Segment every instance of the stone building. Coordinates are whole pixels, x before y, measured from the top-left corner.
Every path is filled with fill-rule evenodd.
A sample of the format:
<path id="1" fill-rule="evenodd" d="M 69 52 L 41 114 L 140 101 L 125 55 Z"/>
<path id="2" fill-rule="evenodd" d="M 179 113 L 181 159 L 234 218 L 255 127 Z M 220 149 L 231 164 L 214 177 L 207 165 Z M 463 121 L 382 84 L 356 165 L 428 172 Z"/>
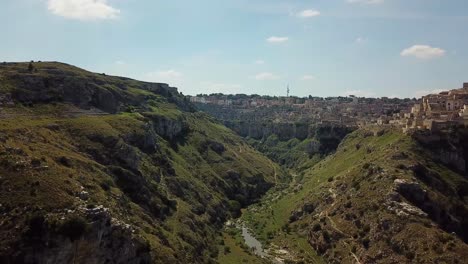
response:
<path id="1" fill-rule="evenodd" d="M 437 94 L 432 94 L 422 97 L 422 103 L 414 105 L 411 110 L 411 115 L 406 115 L 402 118 L 407 120 L 406 124 L 403 128 L 404 131 L 409 131 L 417 129 L 427 129 L 431 131 L 437 131 L 449 129 L 450 127 L 457 126 L 468 126 L 468 83 L 464 83 L 462 88 L 444 92 Z"/>
<path id="2" fill-rule="evenodd" d="M 464 125 L 463 126 L 467 127 L 468 125 L 468 105 L 463 105 L 465 106 L 461 109 L 459 114 L 460 118 L 460 123 Z"/>

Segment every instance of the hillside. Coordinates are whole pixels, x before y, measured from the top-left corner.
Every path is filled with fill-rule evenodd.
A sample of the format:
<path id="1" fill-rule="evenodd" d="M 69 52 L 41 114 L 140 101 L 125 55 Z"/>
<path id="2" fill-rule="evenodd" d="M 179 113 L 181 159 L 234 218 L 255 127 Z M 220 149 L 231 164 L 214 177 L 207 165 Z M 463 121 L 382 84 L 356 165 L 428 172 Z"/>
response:
<path id="1" fill-rule="evenodd" d="M 276 165 L 245 143 L 241 138 L 206 114 L 195 112 L 191 104 L 173 88 L 167 85 L 141 82 L 129 79 L 88 72 L 66 64 L 41 62 L 30 65 L 26 63 L 5 63 L 0 65 L 0 263 L 214 263 L 219 251 L 220 231 L 227 218 L 240 215 L 240 209 L 254 202 L 278 182 L 287 180 Z"/>
<path id="2" fill-rule="evenodd" d="M 306 263 L 320 263 L 321 259 L 314 254 L 321 256 L 327 263 L 463 263 L 463 259 L 467 259 L 468 201 L 468 181 L 464 174 L 445 166 L 435 158 L 432 152 L 412 137 L 393 130 L 384 130 L 380 128 L 369 128 L 358 130 L 348 135 L 340 145 L 337 151 L 312 167 L 302 171 L 290 187 L 280 192 L 270 192 L 261 202 L 250 207 L 243 216 L 244 221 L 250 225 L 260 239 L 272 247 L 277 246 L 296 253 L 296 260 Z M 310 245 L 309 250 L 299 247 L 305 243 Z"/>

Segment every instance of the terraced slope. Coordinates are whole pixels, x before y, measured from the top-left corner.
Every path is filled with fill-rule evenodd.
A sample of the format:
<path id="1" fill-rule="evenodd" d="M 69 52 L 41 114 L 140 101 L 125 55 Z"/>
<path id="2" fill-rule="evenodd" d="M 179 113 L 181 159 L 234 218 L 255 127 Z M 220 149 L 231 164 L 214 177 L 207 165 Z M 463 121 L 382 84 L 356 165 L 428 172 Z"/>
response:
<path id="1" fill-rule="evenodd" d="M 308 242 L 309 248 L 303 250 L 296 259 L 305 263 L 318 263 L 320 259 L 316 254 L 329 263 L 463 263 L 468 257 L 467 233 L 468 229 L 468 179 L 461 173 L 450 169 L 437 161 L 428 149 L 424 148 L 413 138 L 396 131 L 387 131 L 369 128 L 356 131 L 346 137 L 339 147 L 336 153 L 303 172 L 297 183 L 281 192 L 272 192 L 260 203 L 252 206 L 242 217 L 256 230 L 258 236 L 268 243 L 297 252 L 301 252 L 298 245 Z"/>
<path id="2" fill-rule="evenodd" d="M 219 252 L 220 230 L 227 217 L 239 215 L 241 207 L 251 204 L 275 184 L 275 178 L 284 181 L 284 176 L 275 172 L 280 170 L 265 157 L 250 147 L 238 136 L 205 114 L 194 112 L 192 107 L 175 89 L 163 84 L 155 84 L 91 73 L 62 63 L 34 63 L 31 70 L 26 63 L 0 64 L 0 263 L 214 263 Z"/>

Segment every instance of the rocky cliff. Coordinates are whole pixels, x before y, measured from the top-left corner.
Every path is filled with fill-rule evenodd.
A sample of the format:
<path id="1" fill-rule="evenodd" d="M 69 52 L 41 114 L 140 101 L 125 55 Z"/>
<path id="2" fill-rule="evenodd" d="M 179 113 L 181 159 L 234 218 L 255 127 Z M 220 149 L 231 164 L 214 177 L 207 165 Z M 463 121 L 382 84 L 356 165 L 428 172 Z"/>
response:
<path id="1" fill-rule="evenodd" d="M 468 130 L 463 128 L 455 128 L 447 132 L 416 131 L 410 135 L 421 144 L 432 156 L 436 160 L 466 175 L 468 172 L 467 168 L 468 164 Z"/>
<path id="2" fill-rule="evenodd" d="M 7 96 L 19 103 L 30 106 L 38 103 L 61 102 L 71 103 L 81 108 L 88 109 L 93 107 L 109 113 L 115 113 L 126 110 L 129 107 L 147 107 L 148 101 L 147 95 L 159 95 L 166 98 L 169 102 L 174 103 L 185 110 L 189 110 L 191 105 L 184 102 L 184 98 L 179 95 L 176 88 L 173 88 L 166 84 L 160 83 L 150 83 L 140 82 L 126 78 L 107 76 L 104 74 L 96 74 L 78 69 L 70 65 L 59 63 L 37 63 L 33 64 L 33 70 L 28 70 L 23 63 L 9 63 L 7 64 L 0 64 L 0 91 L 4 91 L 3 96 Z"/>

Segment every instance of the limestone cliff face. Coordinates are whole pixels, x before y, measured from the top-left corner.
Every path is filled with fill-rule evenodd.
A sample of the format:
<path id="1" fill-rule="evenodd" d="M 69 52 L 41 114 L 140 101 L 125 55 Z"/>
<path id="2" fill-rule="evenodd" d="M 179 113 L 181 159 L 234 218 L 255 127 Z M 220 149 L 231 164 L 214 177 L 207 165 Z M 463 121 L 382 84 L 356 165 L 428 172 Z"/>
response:
<path id="1" fill-rule="evenodd" d="M 156 133 L 167 139 L 172 140 L 182 136 L 188 131 L 189 127 L 186 121 L 182 117 L 174 118 L 170 118 L 165 116 L 159 115 L 146 115 L 151 119 L 153 127 Z"/>
<path id="2" fill-rule="evenodd" d="M 248 137 L 258 139 L 266 138 L 272 134 L 276 134 L 280 140 L 288 140 L 293 138 L 304 139 L 309 136 L 309 126 L 306 124 L 284 123 L 262 122 L 225 121 L 224 124 L 233 130 L 240 135 L 244 137 Z"/>
<path id="3" fill-rule="evenodd" d="M 445 133 L 432 133 L 425 131 L 421 131 L 415 132 L 412 136 L 426 148 L 433 158 L 445 164 L 462 173 L 467 174 L 468 148 L 468 131 L 465 129 L 458 129 L 460 130 L 450 132 L 449 134 Z"/>
<path id="4" fill-rule="evenodd" d="M 302 123 L 297 123 L 285 122 L 283 123 L 271 122 L 225 121 L 224 124 L 243 137 L 248 137 L 256 139 L 260 139 L 267 138 L 275 133 L 281 141 L 286 141 L 295 138 L 302 140 L 316 137 L 320 139 L 327 140 L 338 139 L 338 144 L 345 135 L 354 130 L 354 128 L 343 127 L 332 125 L 322 125 Z"/>
<path id="5" fill-rule="evenodd" d="M 125 109 L 127 106 L 136 106 L 141 107 L 147 98 L 142 94 L 133 94 L 131 88 L 137 88 L 167 97 L 171 98 L 173 102 L 186 109 L 190 108 L 179 96 L 177 89 L 163 83 L 152 83 L 138 82 L 130 79 L 117 77 L 109 77 L 105 75 L 98 75 L 82 71 L 78 72 L 74 72 L 75 69 L 68 65 L 62 64 L 63 69 L 59 69 L 55 67 L 42 67 L 38 72 L 29 72 L 19 66 L 15 69 L 15 64 L 10 64 L 6 65 L 0 65 L 0 72 L 2 76 L 2 85 L 9 84 L 14 88 L 11 92 L 12 99 L 23 104 L 31 104 L 57 102 L 65 102 L 74 104 L 82 108 L 87 108 L 94 107 L 109 113 L 115 113 Z"/>
<path id="6" fill-rule="evenodd" d="M 36 263 L 40 264 L 65 263 L 88 263 L 92 264 L 109 263 L 129 263 L 133 264 L 150 263 L 151 259 L 148 246 L 133 237 L 134 231 L 131 226 L 111 217 L 107 208 L 98 207 L 93 209 L 81 208 L 79 214 L 83 214 L 86 228 L 79 230 L 80 226 L 76 224 L 69 226 L 70 230 L 66 230 L 66 232 L 56 231 L 37 220 L 34 224 L 35 228 L 31 230 L 27 233 L 22 241 L 24 247 L 19 253 L 3 259 L 4 263 Z M 74 237 L 74 232 L 83 231 L 79 238 Z M 65 211 L 63 215 L 64 220 L 70 217 Z"/>

